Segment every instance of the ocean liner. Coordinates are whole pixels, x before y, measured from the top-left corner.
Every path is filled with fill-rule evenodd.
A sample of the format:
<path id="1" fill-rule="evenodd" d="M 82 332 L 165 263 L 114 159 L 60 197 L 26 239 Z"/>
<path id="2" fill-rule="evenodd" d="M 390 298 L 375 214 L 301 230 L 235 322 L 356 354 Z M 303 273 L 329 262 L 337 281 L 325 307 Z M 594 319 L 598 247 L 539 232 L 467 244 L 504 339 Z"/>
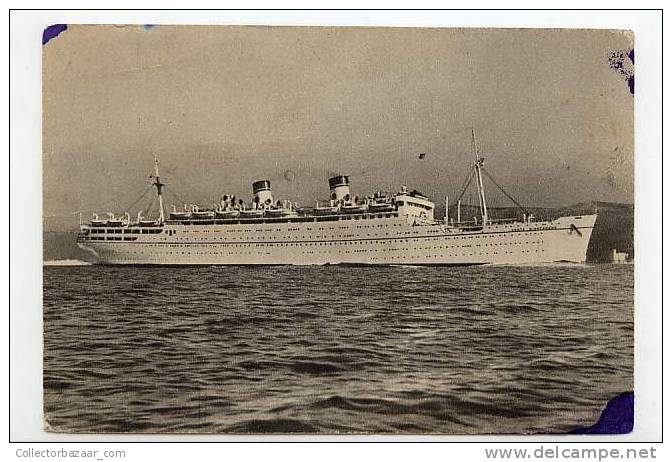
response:
<path id="1" fill-rule="evenodd" d="M 95 215 L 88 224 L 80 224 L 77 242 L 80 247 L 93 253 L 98 263 L 114 265 L 316 265 L 339 264 L 366 265 L 448 265 L 517 264 L 551 262 L 585 262 L 588 243 L 598 215 L 563 216 L 552 219 L 538 220 L 528 212 L 512 219 L 494 219 L 489 216 L 483 180 L 484 160 L 479 154 L 475 138 L 472 133 L 473 168 L 462 192 L 451 209 L 446 199 L 446 213 L 443 219 L 434 219 L 435 204 L 423 194 L 403 186 L 394 194 L 379 192 L 361 198 L 351 194 L 349 176 L 338 175 L 329 179 L 330 201 L 303 208 L 289 201 L 274 200 L 269 180 L 253 182 L 253 201 L 248 203 L 230 194 L 223 195 L 219 204 L 208 208 L 191 205 L 171 209 L 166 218 L 158 161 L 155 157 L 153 182 L 158 198 L 158 218 L 144 219 L 140 213 L 133 221 L 128 213 L 120 217 L 110 212 L 105 219 Z M 478 215 L 471 220 L 461 221 L 461 199 L 471 182 L 477 185 Z M 449 209 L 456 211 L 456 217 L 448 218 Z"/>

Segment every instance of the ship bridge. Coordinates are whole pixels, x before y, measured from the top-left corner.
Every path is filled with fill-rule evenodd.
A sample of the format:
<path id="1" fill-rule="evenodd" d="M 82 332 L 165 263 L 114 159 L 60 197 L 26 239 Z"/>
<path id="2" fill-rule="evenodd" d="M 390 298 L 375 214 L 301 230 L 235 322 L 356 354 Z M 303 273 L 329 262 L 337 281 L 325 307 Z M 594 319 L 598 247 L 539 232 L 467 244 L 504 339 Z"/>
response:
<path id="1" fill-rule="evenodd" d="M 410 217 L 416 217 L 426 219 L 429 221 L 434 221 L 434 212 L 435 204 L 423 194 L 415 190 L 410 192 L 404 186 L 400 192 L 394 198 L 395 204 L 400 215 Z"/>

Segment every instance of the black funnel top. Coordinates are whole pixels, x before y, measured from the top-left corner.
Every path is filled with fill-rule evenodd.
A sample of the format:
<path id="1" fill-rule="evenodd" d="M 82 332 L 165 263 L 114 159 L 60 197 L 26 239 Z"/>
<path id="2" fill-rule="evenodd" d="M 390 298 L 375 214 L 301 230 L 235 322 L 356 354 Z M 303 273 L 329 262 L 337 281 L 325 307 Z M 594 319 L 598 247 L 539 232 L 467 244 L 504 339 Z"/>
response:
<path id="1" fill-rule="evenodd" d="M 333 177 L 329 179 L 329 183 L 330 189 L 334 189 L 338 186 L 345 186 L 349 185 L 349 181 L 348 176 L 340 175 Z"/>
<path id="2" fill-rule="evenodd" d="M 261 180 L 253 183 L 252 185 L 254 193 L 256 193 L 260 191 L 269 190 L 271 189 L 271 185 L 269 180 Z"/>

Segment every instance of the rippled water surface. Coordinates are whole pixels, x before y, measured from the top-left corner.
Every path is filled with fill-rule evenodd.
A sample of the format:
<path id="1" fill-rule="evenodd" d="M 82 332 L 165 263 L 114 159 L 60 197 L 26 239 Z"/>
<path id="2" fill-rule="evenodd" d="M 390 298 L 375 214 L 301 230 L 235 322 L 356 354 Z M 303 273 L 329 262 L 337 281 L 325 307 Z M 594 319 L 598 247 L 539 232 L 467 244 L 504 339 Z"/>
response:
<path id="1" fill-rule="evenodd" d="M 75 432 L 171 432 L 444 433 L 451 434 L 484 433 L 566 432 L 578 426 L 593 424 L 609 398 L 633 388 L 633 267 L 629 265 L 599 265 L 593 266 L 465 267 L 265 267 L 130 268 L 94 266 L 44 267 L 44 391 L 46 419 L 53 430 Z"/>

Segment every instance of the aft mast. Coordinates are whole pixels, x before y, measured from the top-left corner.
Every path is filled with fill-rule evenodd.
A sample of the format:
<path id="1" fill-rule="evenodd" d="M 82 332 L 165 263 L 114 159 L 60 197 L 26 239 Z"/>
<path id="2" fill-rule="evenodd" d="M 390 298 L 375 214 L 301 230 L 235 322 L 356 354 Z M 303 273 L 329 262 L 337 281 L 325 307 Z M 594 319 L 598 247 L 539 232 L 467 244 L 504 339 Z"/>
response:
<path id="1" fill-rule="evenodd" d="M 471 132 L 472 136 L 472 149 L 474 153 L 475 159 L 474 168 L 475 168 L 478 191 L 479 200 L 481 211 L 483 225 L 486 225 L 488 222 L 488 214 L 486 201 L 481 169 L 484 163 L 484 159 L 479 157 L 478 152 L 478 148 L 475 137 L 475 133 L 473 128 Z"/>
<path id="2" fill-rule="evenodd" d="M 159 173 L 158 159 L 155 155 L 154 160 L 154 178 L 155 180 L 153 184 L 157 189 L 157 192 L 159 204 L 159 221 L 162 225 L 165 221 L 164 210 L 162 195 L 162 188 L 165 184 L 161 183 Z"/>

